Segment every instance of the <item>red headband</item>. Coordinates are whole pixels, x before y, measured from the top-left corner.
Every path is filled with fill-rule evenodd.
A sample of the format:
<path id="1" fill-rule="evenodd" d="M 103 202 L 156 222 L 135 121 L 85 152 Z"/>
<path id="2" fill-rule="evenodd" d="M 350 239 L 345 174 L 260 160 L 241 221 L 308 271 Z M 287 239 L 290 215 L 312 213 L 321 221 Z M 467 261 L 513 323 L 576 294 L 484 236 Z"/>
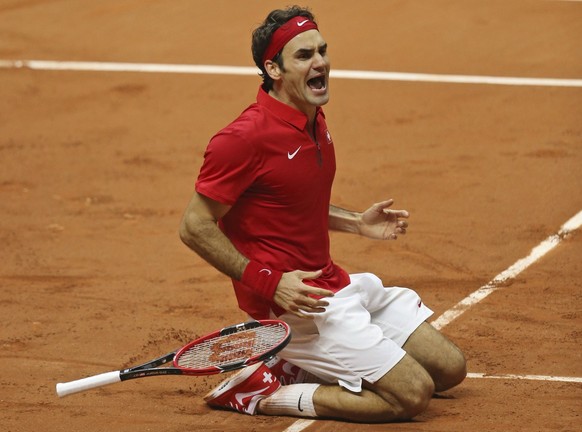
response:
<path id="1" fill-rule="evenodd" d="M 297 35 L 303 32 L 314 29 L 318 29 L 317 25 L 314 22 L 303 16 L 296 16 L 288 21 L 276 30 L 273 34 L 270 42 L 263 56 L 263 63 L 268 60 L 272 60 L 279 51 L 281 51 L 286 44 Z"/>

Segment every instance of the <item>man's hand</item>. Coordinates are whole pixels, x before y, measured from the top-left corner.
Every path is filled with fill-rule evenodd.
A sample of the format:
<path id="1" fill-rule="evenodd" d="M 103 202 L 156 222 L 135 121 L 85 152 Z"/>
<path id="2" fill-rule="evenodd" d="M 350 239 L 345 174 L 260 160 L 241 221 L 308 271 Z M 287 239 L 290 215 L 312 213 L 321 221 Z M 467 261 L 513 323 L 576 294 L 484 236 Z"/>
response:
<path id="1" fill-rule="evenodd" d="M 304 279 L 316 279 L 321 276 L 321 270 L 314 272 L 309 272 L 297 270 L 288 273 L 284 273 L 277 288 L 273 299 L 276 304 L 287 311 L 301 318 L 308 318 L 307 313 L 320 313 L 325 311 L 325 307 L 329 305 L 324 299 L 318 300 L 310 296 L 316 296 L 331 297 L 335 294 L 331 291 L 310 286 L 303 283 Z"/>
<path id="2" fill-rule="evenodd" d="M 362 213 L 361 220 L 359 226 L 359 231 L 360 235 L 375 239 L 380 239 L 384 240 L 389 239 L 397 239 L 398 235 L 404 235 L 409 224 L 405 219 L 409 218 L 409 213 L 405 210 L 390 210 L 389 207 L 393 205 L 393 200 L 390 199 L 385 201 L 373 204 L 370 208 Z"/>

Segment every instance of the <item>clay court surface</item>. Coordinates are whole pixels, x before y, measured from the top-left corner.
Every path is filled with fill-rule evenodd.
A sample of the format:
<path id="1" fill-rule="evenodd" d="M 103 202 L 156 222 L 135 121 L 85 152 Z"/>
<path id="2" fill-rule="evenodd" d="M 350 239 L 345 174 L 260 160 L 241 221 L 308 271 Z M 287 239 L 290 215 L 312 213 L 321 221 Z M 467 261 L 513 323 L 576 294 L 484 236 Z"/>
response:
<path id="1" fill-rule="evenodd" d="M 165 353 L 202 334 L 246 318 L 236 307 L 230 282 L 187 249 L 178 239 L 178 223 L 191 194 L 208 139 L 254 100 L 260 79 L 250 75 L 43 70 L 4 64 L 0 72 L 0 430 L 4 431 L 311 431 L 576 431 L 582 423 L 582 234 L 578 228 L 562 238 L 559 245 L 441 329 L 465 351 L 471 374 L 486 374 L 499 379 L 470 377 L 460 386 L 435 398 L 426 412 L 411 422 L 385 425 L 356 425 L 328 420 L 304 422 L 294 418 L 251 416 L 208 409 L 201 397 L 225 376 L 202 378 L 172 377 L 137 380 L 58 399 L 54 384 L 139 363 Z M 415 288 L 438 317 L 524 257 L 582 209 L 582 87 L 574 85 L 510 85 L 332 78 L 330 102 L 325 108 L 336 151 L 338 168 L 333 194 L 334 204 L 360 210 L 388 197 L 411 213 L 409 234 L 395 242 L 370 241 L 345 234 L 332 234 L 334 260 L 351 272 L 372 271 L 388 284 Z M 582 79 L 582 3 L 569 1 L 381 1 L 309 1 L 329 46 L 333 69 L 477 76 Z M 0 0 L 0 60 L 37 60 L 179 65 L 251 66 L 250 33 L 270 10 L 287 4 L 273 1 L 104 0 L 98 1 Z M 499 378 L 504 374 L 535 376 L 531 379 Z"/>

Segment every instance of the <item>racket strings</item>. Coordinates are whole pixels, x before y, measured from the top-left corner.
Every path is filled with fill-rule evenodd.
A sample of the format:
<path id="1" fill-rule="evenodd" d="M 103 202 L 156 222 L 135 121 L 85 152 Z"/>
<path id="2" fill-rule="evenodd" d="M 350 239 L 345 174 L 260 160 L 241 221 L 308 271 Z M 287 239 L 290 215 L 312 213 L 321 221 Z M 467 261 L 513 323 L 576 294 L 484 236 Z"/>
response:
<path id="1" fill-rule="evenodd" d="M 269 351 L 283 341 L 287 335 L 287 331 L 283 326 L 277 325 L 267 325 L 226 335 L 215 337 L 195 345 L 184 351 L 181 356 L 177 359 L 177 365 L 182 368 L 193 369 L 201 369 L 209 367 L 218 367 L 257 356 Z"/>

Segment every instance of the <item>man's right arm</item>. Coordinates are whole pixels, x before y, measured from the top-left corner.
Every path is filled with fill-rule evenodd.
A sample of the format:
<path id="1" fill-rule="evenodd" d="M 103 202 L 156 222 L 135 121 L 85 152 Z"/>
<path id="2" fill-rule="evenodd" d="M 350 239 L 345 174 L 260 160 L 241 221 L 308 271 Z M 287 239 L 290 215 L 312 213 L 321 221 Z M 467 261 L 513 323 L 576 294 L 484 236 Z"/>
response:
<path id="1" fill-rule="evenodd" d="M 227 213 L 231 207 L 213 200 L 195 192 L 185 212 L 180 225 L 180 238 L 185 244 L 218 270 L 230 277 L 240 281 L 250 260 L 239 252 L 217 225 L 217 221 Z M 331 291 L 309 286 L 302 282 L 306 279 L 316 279 L 321 275 L 321 271 L 309 272 L 296 270 L 289 272 L 283 273 L 275 291 L 272 300 L 285 310 L 301 317 L 305 317 L 304 312 L 318 313 L 323 312 L 328 304 L 324 299 L 318 300 L 311 296 L 318 296 L 329 297 L 334 295 Z"/>
<path id="2" fill-rule="evenodd" d="M 195 192 L 183 216 L 180 226 L 180 237 L 183 242 L 210 264 L 233 279 L 240 280 L 249 260 L 239 252 L 218 227 L 217 221 L 230 210 L 230 206 L 218 202 Z"/>

